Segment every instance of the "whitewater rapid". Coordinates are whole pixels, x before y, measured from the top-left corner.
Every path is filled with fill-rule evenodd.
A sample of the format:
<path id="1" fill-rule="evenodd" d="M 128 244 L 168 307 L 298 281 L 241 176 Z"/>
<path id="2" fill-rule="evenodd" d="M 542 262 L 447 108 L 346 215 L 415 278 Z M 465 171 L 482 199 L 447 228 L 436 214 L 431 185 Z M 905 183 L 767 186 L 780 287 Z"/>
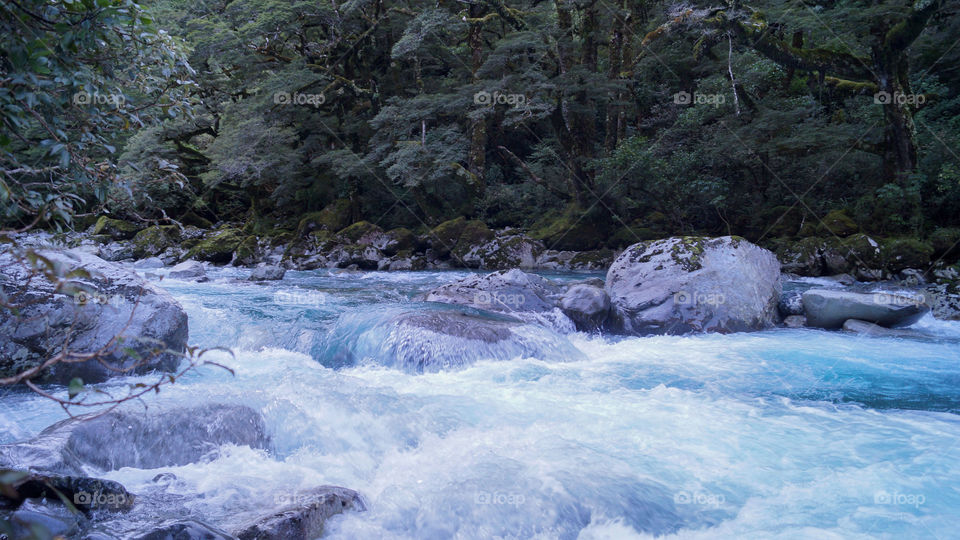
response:
<path id="1" fill-rule="evenodd" d="M 272 439 L 270 452 L 235 446 L 215 450 L 201 463 L 148 470 L 126 468 L 99 475 L 120 482 L 134 493 L 162 492 L 176 511 L 228 529 L 264 508 L 281 505 L 291 493 L 324 484 L 341 485 L 362 492 L 369 511 L 337 515 L 326 524 L 327 538 L 820 538 L 950 538 L 960 529 L 960 324 L 925 319 L 916 326 L 931 336 L 928 340 L 876 339 L 808 329 L 681 337 L 619 338 L 578 334 L 559 336 L 555 357 L 481 360 L 459 369 L 420 373 L 394 368 L 374 350 L 347 364 L 324 356 L 329 341 L 388 310 L 424 307 L 415 300 L 417 293 L 467 274 L 463 272 L 363 273 L 320 271 L 291 273 L 281 282 L 258 284 L 241 281 L 247 270 L 226 268 L 211 271 L 212 282 L 194 283 L 153 277 L 185 306 L 190 318 L 191 344 L 232 347 L 233 355 L 216 351 L 210 356 L 236 372 L 205 366 L 146 401 L 151 409 L 209 402 L 245 404 L 263 414 Z M 64 416 L 57 406 L 31 394 L 10 391 L 0 399 L 0 443 L 27 438 Z M 167 471 L 177 478 L 161 485 L 153 479 Z M 568 274 L 549 277 L 571 280 L 584 276 Z M 111 381 L 114 387 L 144 378 Z"/>

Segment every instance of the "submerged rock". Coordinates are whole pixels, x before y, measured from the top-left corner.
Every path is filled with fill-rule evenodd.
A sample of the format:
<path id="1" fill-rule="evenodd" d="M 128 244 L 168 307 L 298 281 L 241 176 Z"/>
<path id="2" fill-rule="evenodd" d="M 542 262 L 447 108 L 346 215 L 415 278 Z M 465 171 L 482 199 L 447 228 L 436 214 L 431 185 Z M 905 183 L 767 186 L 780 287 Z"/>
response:
<path id="1" fill-rule="evenodd" d="M 59 363 L 46 369 L 38 381 L 65 384 L 77 376 L 87 383 L 103 381 L 119 373 L 115 369 L 123 369 L 130 373 L 142 373 L 156 369 L 170 371 L 177 367 L 181 359 L 176 353 L 184 351 L 187 340 L 187 315 L 178 302 L 165 291 L 144 280 L 133 271 L 81 251 L 40 251 L 42 255 L 66 272 L 73 272 L 73 277 L 61 280 L 60 288 L 41 276 L 32 276 L 29 268 L 8 253 L 0 254 L 0 287 L 14 305 L 21 306 L 19 317 L 8 309 L 0 310 L 0 335 L 5 336 L 0 345 L 0 376 L 15 374 L 48 360 L 61 352 L 65 344 L 71 355 L 102 351 L 100 358 L 115 370 L 94 359 L 81 362 Z M 133 349 L 140 358 L 133 357 L 126 349 Z"/>
<path id="2" fill-rule="evenodd" d="M 484 312 L 463 311 L 449 308 L 433 310 L 384 310 L 376 314 L 364 313 L 352 313 L 342 316 L 328 338 L 319 354 L 320 361 L 329 367 L 339 367 L 365 361 L 398 368 L 417 373 L 464 367 L 480 360 L 510 360 L 522 357 L 580 359 L 584 355 L 564 337 L 545 327 L 525 323 L 512 317 Z"/>
<path id="3" fill-rule="evenodd" d="M 781 292 L 780 266 L 774 254 L 738 237 L 705 238 L 701 237 L 683 237 L 635 244 L 620 255 L 608 271 L 606 285 L 612 304 L 612 326 L 614 330 L 629 334 L 681 334 L 691 332 L 730 332 L 756 330 L 772 327 L 779 321 L 777 307 Z"/>
<path id="4" fill-rule="evenodd" d="M 262 417 L 246 406 L 213 404 L 158 412 L 135 412 L 112 411 L 89 420 L 68 419 L 51 426 L 29 441 L 0 446 L 0 464 L 11 468 L 35 470 L 60 474 L 78 474 L 90 466 L 106 471 L 127 467 L 147 469 L 192 463 L 224 444 L 244 445 L 265 450 L 270 443 Z"/>
<path id="5" fill-rule="evenodd" d="M 255 520 L 247 525 L 234 532 L 235 536 L 241 540 L 311 540 L 323 535 L 325 522 L 331 517 L 348 510 L 364 511 L 366 508 L 359 494 L 352 490 L 334 486 L 322 486 L 309 491 L 299 493 L 294 496 L 295 504 Z"/>
<path id="6" fill-rule="evenodd" d="M 283 268 L 275 266 L 261 266 L 254 269 L 249 277 L 249 280 L 254 281 L 277 280 L 281 280 L 285 274 L 286 270 Z"/>
<path id="7" fill-rule="evenodd" d="M 137 536 L 132 537 L 132 540 L 235 540 L 235 537 L 220 529 L 196 520 L 172 520 L 160 524 L 155 528 Z"/>
<path id="8" fill-rule="evenodd" d="M 778 309 L 781 316 L 786 317 L 804 314 L 803 313 L 802 294 L 800 291 L 786 291 L 781 294 L 778 304 Z"/>
<path id="9" fill-rule="evenodd" d="M 11 489 L 0 492 L 0 500 L 12 505 L 19 510 L 25 509 L 37 514 L 61 514 L 59 505 L 50 507 L 46 510 L 37 507 L 36 502 L 45 499 L 53 501 L 61 501 L 60 496 L 64 497 L 79 510 L 86 512 L 100 510 L 117 512 L 129 510 L 135 504 L 135 496 L 126 490 L 120 483 L 109 480 L 79 476 L 67 476 L 5 471 L 1 468 L 0 471 L 18 478 L 9 484 Z"/>
<path id="10" fill-rule="evenodd" d="M 881 326 L 862 320 L 851 319 L 844 322 L 842 328 L 845 331 L 867 336 L 876 337 L 920 338 L 927 337 L 922 333 L 907 329 L 892 329 Z"/>
<path id="11" fill-rule="evenodd" d="M 809 326 L 831 329 L 840 329 L 846 320 L 853 319 L 865 321 L 888 327 L 897 326 L 907 326 L 916 322 L 930 310 L 923 295 L 915 295 L 908 293 L 889 293 L 881 292 L 863 293 L 825 289 L 812 289 L 803 293 L 802 299 Z"/>

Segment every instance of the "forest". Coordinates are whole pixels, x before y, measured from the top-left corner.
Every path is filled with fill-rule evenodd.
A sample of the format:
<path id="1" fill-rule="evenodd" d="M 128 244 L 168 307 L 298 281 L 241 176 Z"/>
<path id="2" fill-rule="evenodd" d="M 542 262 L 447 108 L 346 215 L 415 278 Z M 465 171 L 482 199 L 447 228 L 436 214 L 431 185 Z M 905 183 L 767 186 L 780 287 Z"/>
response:
<path id="1" fill-rule="evenodd" d="M 203 228 L 241 222 L 264 237 L 291 234 L 303 216 L 337 203 L 350 223 L 365 220 L 384 228 L 426 229 L 459 216 L 485 222 L 490 228 L 517 227 L 555 249 L 588 250 L 679 234 L 736 234 L 762 244 L 771 239 L 829 235 L 847 227 L 883 237 L 914 237 L 942 250 L 960 240 L 960 54 L 957 3 L 942 0 L 661 2 L 645 0 L 442 0 L 438 2 L 371 0 L 318 2 L 279 0 L 21 0 L 3 3 L 0 72 L 0 190 L 3 223 L 12 228 L 83 229 L 104 213 L 139 225 L 185 223 Z"/>

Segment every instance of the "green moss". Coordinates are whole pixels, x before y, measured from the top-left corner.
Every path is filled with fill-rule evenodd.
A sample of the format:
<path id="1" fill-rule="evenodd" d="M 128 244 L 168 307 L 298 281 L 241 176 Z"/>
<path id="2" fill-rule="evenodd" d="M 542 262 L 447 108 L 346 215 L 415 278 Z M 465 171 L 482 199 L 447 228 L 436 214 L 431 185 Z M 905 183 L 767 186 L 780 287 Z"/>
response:
<path id="1" fill-rule="evenodd" d="M 893 273 L 907 268 L 924 269 L 929 267 L 934 250 L 930 244 L 915 238 L 893 238 L 884 240 L 881 244 L 881 252 L 885 268 Z"/>
<path id="2" fill-rule="evenodd" d="M 168 248 L 174 246 L 180 238 L 180 231 L 178 226 L 151 226 L 137 233 L 132 240 L 135 259 L 156 256 Z"/>
<path id="3" fill-rule="evenodd" d="M 704 252 L 704 243 L 707 238 L 701 237 L 695 237 L 685 236 L 680 238 L 679 242 L 674 243 L 671 249 L 671 257 L 675 263 L 682 267 L 685 271 L 690 272 L 698 270 L 702 268 L 702 256 Z"/>
<path id="4" fill-rule="evenodd" d="M 607 239 L 606 243 L 609 247 L 622 248 L 632 245 L 638 242 L 657 239 L 661 237 L 661 233 L 649 228 L 631 225 L 632 226 L 622 227 L 615 232 L 612 236 Z"/>
<path id="5" fill-rule="evenodd" d="M 383 231 L 377 226 L 366 221 L 360 221 L 349 226 L 337 232 L 337 236 L 352 243 L 356 243 L 366 236 L 368 238 L 372 235 Z"/>
<path id="6" fill-rule="evenodd" d="M 436 251 L 439 256 L 444 257 L 448 255 L 455 246 L 467 224 L 467 220 L 462 216 L 455 219 L 444 222 L 435 227 L 430 234 L 430 243 L 432 248 Z"/>
<path id="7" fill-rule="evenodd" d="M 210 234 L 201 240 L 187 252 L 185 258 L 212 262 L 217 263 L 229 263 L 233 257 L 233 252 L 238 248 L 245 237 L 239 229 L 233 228 L 223 228 Z"/>
<path id="8" fill-rule="evenodd" d="M 594 268 L 608 266 L 613 257 L 613 251 L 605 249 L 580 252 L 570 260 L 571 267 L 575 269 L 580 268 Z"/>
<path id="9" fill-rule="evenodd" d="M 411 250 L 415 245 L 417 241 L 416 236 L 409 229 L 403 228 L 398 228 L 385 232 L 388 240 L 382 250 L 386 255 L 393 255 L 407 250 Z"/>
<path id="10" fill-rule="evenodd" d="M 842 210 L 834 210 L 826 215 L 816 226 L 816 231 L 819 236 L 827 237 L 835 235 L 844 238 L 859 232 L 859 228 L 853 220 Z"/>
<path id="11" fill-rule="evenodd" d="M 460 234 L 452 253 L 455 258 L 461 258 L 475 247 L 485 244 L 495 237 L 494 233 L 487 226 L 484 222 L 477 220 L 472 220 L 464 223 Z"/>
<path id="12" fill-rule="evenodd" d="M 301 237 L 315 230 L 320 229 L 334 231 L 338 231 L 350 225 L 350 202 L 344 199 L 340 199 L 326 207 L 320 211 L 307 214 L 300 220 L 296 232 L 296 237 Z"/>
<path id="13" fill-rule="evenodd" d="M 192 211 L 185 214 L 180 220 L 183 225 L 194 226 L 203 229 L 209 229 L 213 227 L 213 223 Z"/>
<path id="14" fill-rule="evenodd" d="M 124 240 L 131 239 L 138 232 L 139 228 L 132 223 L 122 220 L 110 218 L 106 216 L 101 216 L 95 224 L 93 234 L 97 235 L 106 234 L 116 240 Z"/>
<path id="15" fill-rule="evenodd" d="M 249 266 L 255 264 L 258 260 L 259 244 L 258 237 L 251 235 L 243 239 L 243 240 L 236 249 L 236 254 L 233 260 L 233 264 L 238 265 Z"/>
<path id="16" fill-rule="evenodd" d="M 583 251 L 596 249 L 606 235 L 602 230 L 583 216 L 583 212 L 575 207 L 569 206 L 560 214 L 550 214 L 533 224 L 529 233 L 530 237 L 544 242 L 548 249 Z"/>

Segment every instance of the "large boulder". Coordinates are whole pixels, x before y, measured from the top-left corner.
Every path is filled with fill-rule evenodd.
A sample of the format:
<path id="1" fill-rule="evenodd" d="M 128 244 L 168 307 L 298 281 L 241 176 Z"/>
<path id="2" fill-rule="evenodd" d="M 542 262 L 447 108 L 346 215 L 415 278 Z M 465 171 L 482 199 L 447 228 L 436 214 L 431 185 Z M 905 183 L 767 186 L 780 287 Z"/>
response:
<path id="1" fill-rule="evenodd" d="M 840 329 L 848 319 L 855 319 L 889 327 L 910 325 L 922 318 L 930 309 L 923 295 L 908 293 L 894 293 L 880 292 L 864 293 L 827 289 L 812 289 L 803 293 L 802 302 L 809 326 L 831 329 Z"/>
<path id="2" fill-rule="evenodd" d="M 463 235 L 454 253 L 456 261 L 472 268 L 495 269 L 523 268 L 528 269 L 536 267 L 538 259 L 543 249 L 543 244 L 530 238 L 523 234 L 516 231 L 508 230 L 500 232 L 495 236 L 482 243 L 472 245 L 465 252 L 456 252 L 464 242 Z"/>
<path id="3" fill-rule="evenodd" d="M 177 264 L 171 268 L 168 277 L 172 279 L 200 279 L 206 277 L 206 270 L 204 265 L 198 261 L 188 260 Z"/>
<path id="4" fill-rule="evenodd" d="M 249 280 L 256 281 L 281 280 L 285 274 L 286 270 L 282 267 L 266 265 L 268 266 L 261 266 L 254 269 L 249 277 Z"/>
<path id="5" fill-rule="evenodd" d="M 541 325 L 527 324 L 515 318 L 498 314 L 448 308 L 439 309 L 393 310 L 386 308 L 376 313 L 349 313 L 341 316 L 318 355 L 322 363 L 330 367 L 353 365 L 361 361 L 374 363 L 418 373 L 460 368 L 482 360 L 495 360 L 506 361 L 523 357 L 583 359 L 583 354 L 564 337 Z"/>
<path id="6" fill-rule="evenodd" d="M 353 490 L 334 486 L 322 486 L 309 491 L 298 493 L 293 496 L 293 503 L 277 511 L 256 519 L 233 533 L 241 540 L 311 540 L 323 535 L 325 522 L 331 517 L 348 510 L 364 511 L 366 508 L 359 494 Z"/>
<path id="7" fill-rule="evenodd" d="M 0 376 L 8 376 L 39 365 L 62 353 L 72 360 L 81 354 L 98 353 L 98 358 L 85 361 L 59 362 L 45 369 L 36 381 L 66 384 L 77 376 L 87 383 L 102 381 L 118 374 L 117 368 L 128 373 L 142 373 L 156 369 L 170 371 L 175 370 L 182 358 L 177 354 L 185 350 L 188 335 L 187 316 L 182 307 L 165 291 L 144 280 L 135 272 L 81 251 L 47 251 L 38 252 L 53 266 L 59 268 L 64 276 L 59 285 L 33 273 L 30 266 L 8 252 L 0 254 L 0 287 L 11 305 L 18 306 L 20 310 L 0 309 L 0 333 L 4 338 L 0 343 Z"/>
<path id="8" fill-rule="evenodd" d="M 91 467 L 104 471 L 128 467 L 147 469 L 192 463 L 224 444 L 244 445 L 260 449 L 268 448 L 270 440 L 262 417 L 248 406 L 211 404 L 186 408 L 178 408 L 160 412 L 147 411 L 127 412 L 115 410 L 89 420 L 67 419 L 51 426 L 29 441 L 0 446 L 0 466 L 18 469 L 26 469 L 55 474 L 79 474 Z"/>
<path id="9" fill-rule="evenodd" d="M 680 334 L 692 332 L 729 332 L 757 330 L 774 326 L 779 321 L 777 307 L 781 291 L 780 266 L 774 254 L 738 237 L 705 238 L 701 237 L 681 237 L 635 244 L 623 252 L 608 270 L 605 287 L 612 304 L 611 329 L 628 334 Z"/>

